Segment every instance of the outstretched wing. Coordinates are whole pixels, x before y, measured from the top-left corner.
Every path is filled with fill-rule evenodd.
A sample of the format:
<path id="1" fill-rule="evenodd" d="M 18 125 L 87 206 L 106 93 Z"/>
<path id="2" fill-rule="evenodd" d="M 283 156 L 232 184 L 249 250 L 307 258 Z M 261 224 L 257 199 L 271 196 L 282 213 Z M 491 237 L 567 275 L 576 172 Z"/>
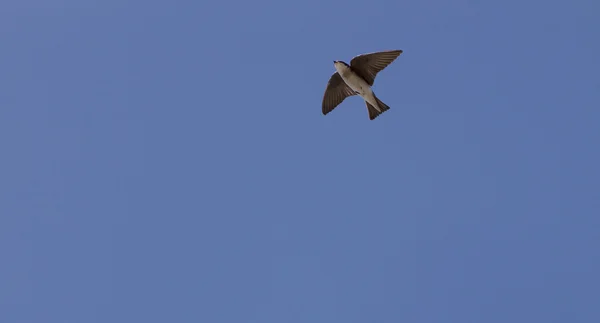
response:
<path id="1" fill-rule="evenodd" d="M 351 69 L 364 79 L 369 85 L 373 85 L 376 75 L 395 60 L 403 51 L 401 50 L 390 50 L 381 52 L 371 53 L 360 55 L 353 58 L 350 63 Z"/>
<path id="2" fill-rule="evenodd" d="M 330 78 L 325 91 L 322 104 L 322 113 L 325 115 L 332 111 L 335 107 L 339 105 L 344 99 L 348 97 L 356 94 L 343 80 L 339 74 L 336 71 Z"/>

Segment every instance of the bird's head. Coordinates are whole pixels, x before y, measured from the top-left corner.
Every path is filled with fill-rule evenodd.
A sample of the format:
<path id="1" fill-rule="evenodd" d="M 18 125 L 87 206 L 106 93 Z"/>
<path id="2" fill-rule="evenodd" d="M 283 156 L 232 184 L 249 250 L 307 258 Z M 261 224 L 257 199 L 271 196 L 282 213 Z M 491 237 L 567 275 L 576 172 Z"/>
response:
<path id="1" fill-rule="evenodd" d="M 345 62 L 341 61 L 334 61 L 334 67 L 335 67 L 337 71 L 339 71 L 343 69 L 348 67 L 348 66 Z"/>

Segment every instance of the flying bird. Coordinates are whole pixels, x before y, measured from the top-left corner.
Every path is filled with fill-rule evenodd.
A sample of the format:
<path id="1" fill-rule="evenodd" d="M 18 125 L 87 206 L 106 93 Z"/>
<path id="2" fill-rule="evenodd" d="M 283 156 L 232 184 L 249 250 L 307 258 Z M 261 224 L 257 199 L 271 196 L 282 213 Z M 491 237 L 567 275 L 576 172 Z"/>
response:
<path id="1" fill-rule="evenodd" d="M 330 78 L 325 91 L 322 104 L 322 113 L 326 115 L 345 100 L 348 96 L 358 95 L 364 99 L 368 110 L 370 120 L 372 120 L 384 112 L 391 108 L 377 98 L 372 89 L 377 73 L 381 71 L 395 60 L 403 51 L 401 50 L 391 50 L 379 52 L 363 54 L 355 57 L 350 61 L 350 65 L 342 61 L 334 61 L 334 66 L 336 71 Z"/>

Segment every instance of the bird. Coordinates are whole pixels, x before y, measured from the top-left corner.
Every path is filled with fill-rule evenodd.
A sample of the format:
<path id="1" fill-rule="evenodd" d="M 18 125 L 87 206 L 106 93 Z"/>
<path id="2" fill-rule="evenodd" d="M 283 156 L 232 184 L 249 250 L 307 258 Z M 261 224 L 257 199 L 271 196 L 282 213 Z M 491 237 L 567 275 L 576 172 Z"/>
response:
<path id="1" fill-rule="evenodd" d="M 400 50 L 389 50 L 387 51 L 375 52 L 363 54 L 353 57 L 349 64 L 342 61 L 334 60 L 334 66 L 336 70 L 329 79 L 323 98 L 322 105 L 322 114 L 326 115 L 343 102 L 346 98 L 354 95 L 358 95 L 365 100 L 370 120 L 373 120 L 386 111 L 391 108 L 377 98 L 372 89 L 377 73 L 378 73 L 394 61 L 404 51 Z"/>

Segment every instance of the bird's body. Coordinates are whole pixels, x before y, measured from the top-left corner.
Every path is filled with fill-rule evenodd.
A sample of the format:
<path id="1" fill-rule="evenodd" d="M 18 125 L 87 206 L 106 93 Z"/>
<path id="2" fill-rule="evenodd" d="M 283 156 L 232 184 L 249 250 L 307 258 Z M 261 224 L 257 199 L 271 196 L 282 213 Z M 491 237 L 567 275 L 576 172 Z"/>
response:
<path id="1" fill-rule="evenodd" d="M 337 62 L 333 64 L 344 82 L 354 91 L 366 101 L 372 105 L 380 112 L 382 111 L 378 106 L 375 99 L 374 94 L 370 85 L 362 78 L 357 74 L 351 70 L 351 68 L 343 63 Z"/>
<path id="2" fill-rule="evenodd" d="M 377 98 L 372 89 L 376 75 L 399 56 L 403 50 L 393 50 L 381 52 L 365 54 L 354 57 L 349 65 L 341 61 L 334 61 L 334 66 L 336 71 L 331 77 L 329 81 L 323 98 L 322 111 L 324 115 L 328 114 L 348 96 L 359 95 L 365 100 L 369 115 L 370 120 L 372 120 L 385 111 L 389 110 L 389 107 Z"/>

